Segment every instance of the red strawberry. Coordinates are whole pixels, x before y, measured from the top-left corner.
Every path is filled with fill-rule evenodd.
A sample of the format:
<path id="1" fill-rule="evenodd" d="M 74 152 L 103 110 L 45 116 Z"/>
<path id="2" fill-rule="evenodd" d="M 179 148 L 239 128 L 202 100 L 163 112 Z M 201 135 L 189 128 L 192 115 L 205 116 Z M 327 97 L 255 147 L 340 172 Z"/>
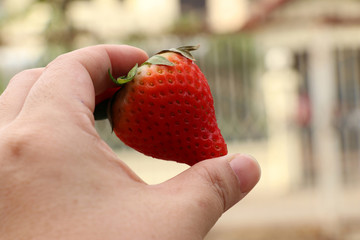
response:
<path id="1" fill-rule="evenodd" d="M 227 155 L 227 147 L 216 122 L 213 99 L 206 79 L 189 52 L 199 47 L 186 46 L 175 49 L 161 51 L 139 67 L 135 66 L 126 77 L 116 79 L 112 78 L 115 83 L 122 84 L 126 83 L 113 98 L 109 117 L 116 135 L 127 145 L 146 155 L 162 159 L 175 161 L 192 165 L 202 160 Z"/>

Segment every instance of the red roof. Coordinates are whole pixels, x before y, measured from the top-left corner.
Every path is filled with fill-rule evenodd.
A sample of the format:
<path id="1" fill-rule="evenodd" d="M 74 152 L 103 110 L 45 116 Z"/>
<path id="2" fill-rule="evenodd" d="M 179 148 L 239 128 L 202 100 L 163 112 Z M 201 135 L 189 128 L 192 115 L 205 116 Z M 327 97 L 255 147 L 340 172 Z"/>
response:
<path id="1" fill-rule="evenodd" d="M 254 12 L 252 12 L 249 18 L 243 26 L 242 29 L 243 30 L 251 29 L 257 26 L 266 20 L 270 14 L 278 8 L 289 2 L 294 1 L 292 0 L 260 0 L 255 4 L 254 8 Z"/>

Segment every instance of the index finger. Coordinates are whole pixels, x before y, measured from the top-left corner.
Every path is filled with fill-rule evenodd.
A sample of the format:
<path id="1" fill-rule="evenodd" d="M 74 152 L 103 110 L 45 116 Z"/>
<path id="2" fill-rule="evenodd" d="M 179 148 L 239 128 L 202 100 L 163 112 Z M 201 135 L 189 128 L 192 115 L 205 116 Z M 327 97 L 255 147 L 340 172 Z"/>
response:
<path id="1" fill-rule="evenodd" d="M 115 87 L 108 75 L 108 69 L 111 69 L 113 76 L 125 75 L 135 64 L 144 62 L 148 57 L 145 52 L 137 48 L 125 45 L 99 45 L 81 49 L 59 56 L 46 67 L 42 74 L 32 88 L 24 104 L 23 112 L 30 108 L 33 113 L 34 109 L 44 107 L 65 112 L 69 110 L 76 111 L 76 107 L 85 107 L 92 111 L 94 110 L 95 100 L 95 96 L 104 91 L 110 87 Z"/>

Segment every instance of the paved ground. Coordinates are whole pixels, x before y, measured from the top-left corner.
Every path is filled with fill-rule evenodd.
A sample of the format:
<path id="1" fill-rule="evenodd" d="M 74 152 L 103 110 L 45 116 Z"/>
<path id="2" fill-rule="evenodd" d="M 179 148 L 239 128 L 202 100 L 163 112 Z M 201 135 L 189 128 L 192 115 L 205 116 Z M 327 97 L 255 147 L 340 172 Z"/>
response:
<path id="1" fill-rule="evenodd" d="M 295 239 L 318 240 L 326 239 L 331 240 L 360 240 L 360 191 L 351 190 L 343 192 L 335 204 L 331 206 L 323 199 L 321 193 L 314 191 L 295 192 L 282 195 L 274 195 L 261 193 L 256 191 L 223 215 L 209 235 L 207 240 L 231 240 L 236 239 L 249 240 L 281 239 L 297 240 Z"/>

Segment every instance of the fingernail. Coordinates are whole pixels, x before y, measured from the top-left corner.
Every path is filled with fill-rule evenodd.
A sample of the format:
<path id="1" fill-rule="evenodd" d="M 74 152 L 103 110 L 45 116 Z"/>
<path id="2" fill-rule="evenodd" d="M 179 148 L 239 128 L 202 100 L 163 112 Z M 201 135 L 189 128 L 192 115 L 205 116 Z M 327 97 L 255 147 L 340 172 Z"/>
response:
<path id="1" fill-rule="evenodd" d="M 246 193 L 250 191 L 257 183 L 259 181 L 261 172 L 260 167 L 258 163 L 255 159 L 255 158 L 249 155 L 241 154 L 237 154 L 230 158 L 229 163 L 232 169 L 237 177 L 240 184 L 240 188 L 241 192 Z"/>

